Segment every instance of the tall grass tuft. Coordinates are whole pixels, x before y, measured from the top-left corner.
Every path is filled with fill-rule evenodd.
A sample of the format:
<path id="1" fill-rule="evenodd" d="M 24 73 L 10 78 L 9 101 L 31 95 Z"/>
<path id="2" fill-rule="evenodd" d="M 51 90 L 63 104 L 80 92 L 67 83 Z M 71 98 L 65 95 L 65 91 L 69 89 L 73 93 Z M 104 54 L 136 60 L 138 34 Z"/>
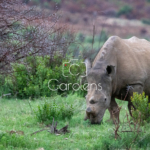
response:
<path id="1" fill-rule="evenodd" d="M 39 122 L 48 122 L 52 123 L 53 118 L 55 118 L 55 120 L 60 120 L 71 119 L 74 113 L 74 110 L 72 104 L 71 105 L 65 104 L 58 104 L 54 101 L 52 102 L 47 100 L 46 99 L 42 105 L 38 105 L 38 109 L 39 110 L 35 111 L 36 117 L 37 118 Z"/>

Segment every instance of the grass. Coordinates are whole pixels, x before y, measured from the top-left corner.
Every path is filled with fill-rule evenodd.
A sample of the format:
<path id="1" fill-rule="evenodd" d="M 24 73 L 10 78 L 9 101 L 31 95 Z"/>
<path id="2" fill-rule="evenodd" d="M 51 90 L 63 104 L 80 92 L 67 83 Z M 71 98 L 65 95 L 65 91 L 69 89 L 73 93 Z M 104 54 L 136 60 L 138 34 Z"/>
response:
<path id="1" fill-rule="evenodd" d="M 0 150 L 4 149 L 9 150 L 15 149 L 16 150 L 29 150 L 27 149 L 33 150 L 41 148 L 45 150 L 99 150 L 104 149 L 102 150 L 109 149 L 126 149 L 131 147 L 137 149 L 137 148 L 144 149 L 148 148 L 150 139 L 149 137 L 150 133 L 149 125 L 146 126 L 146 134 L 141 134 L 135 143 L 131 143 L 134 137 L 134 133 L 128 133 L 120 134 L 120 139 L 115 140 L 114 135 L 114 130 L 113 132 L 114 125 L 111 123 L 107 123 L 106 120 L 109 119 L 109 114 L 107 110 L 103 120 L 103 124 L 99 125 L 92 125 L 87 121 L 83 120 L 85 112 L 86 104 L 85 99 L 80 97 L 76 95 L 69 95 L 68 97 L 64 97 L 56 96 L 55 99 L 56 103 L 68 103 L 73 104 L 75 110 L 75 114 L 70 121 L 66 120 L 62 120 L 58 121 L 58 130 L 67 124 L 69 124 L 69 129 L 71 132 L 64 135 L 58 135 L 58 136 L 51 134 L 47 131 L 43 131 L 32 136 L 30 134 L 41 129 L 46 126 L 42 123 L 38 123 L 35 117 L 35 115 L 32 111 L 29 105 L 28 100 L 4 99 L 0 99 L 0 119 L 1 117 L 0 126 Z M 123 105 L 120 117 L 122 123 L 127 109 L 127 102 L 117 101 L 119 105 Z M 39 99 L 37 100 L 31 101 L 31 105 L 34 110 L 37 110 L 37 105 L 42 104 L 44 100 Z M 16 130 L 16 131 L 20 130 L 24 132 L 24 135 L 17 135 L 13 134 L 11 135 L 6 132 L 12 130 Z M 51 102 L 54 98 L 48 98 Z"/>

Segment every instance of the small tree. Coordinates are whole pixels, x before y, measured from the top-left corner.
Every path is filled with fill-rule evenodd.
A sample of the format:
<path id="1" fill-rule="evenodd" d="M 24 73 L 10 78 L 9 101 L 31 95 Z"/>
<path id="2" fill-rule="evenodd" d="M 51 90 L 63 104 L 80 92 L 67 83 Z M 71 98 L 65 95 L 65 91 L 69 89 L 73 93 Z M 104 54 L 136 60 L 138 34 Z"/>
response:
<path id="1" fill-rule="evenodd" d="M 134 93 L 133 92 L 133 97 L 131 97 L 131 100 L 135 108 L 136 109 L 132 108 L 132 113 L 133 117 L 137 122 L 140 118 L 141 120 L 141 122 L 148 121 L 149 123 L 150 119 L 150 104 L 148 100 L 148 96 L 145 96 L 145 95 L 144 91 L 142 94 Z M 141 116 L 139 119 L 139 114 L 141 114 Z"/>

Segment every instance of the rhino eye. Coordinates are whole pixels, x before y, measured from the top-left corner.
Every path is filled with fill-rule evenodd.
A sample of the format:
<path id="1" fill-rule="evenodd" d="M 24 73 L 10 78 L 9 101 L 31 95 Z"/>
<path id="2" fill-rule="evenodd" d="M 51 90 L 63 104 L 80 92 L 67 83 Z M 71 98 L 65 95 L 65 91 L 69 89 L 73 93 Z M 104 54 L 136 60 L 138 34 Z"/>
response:
<path id="1" fill-rule="evenodd" d="M 107 98 L 105 98 L 104 100 L 106 103 L 107 99 Z"/>

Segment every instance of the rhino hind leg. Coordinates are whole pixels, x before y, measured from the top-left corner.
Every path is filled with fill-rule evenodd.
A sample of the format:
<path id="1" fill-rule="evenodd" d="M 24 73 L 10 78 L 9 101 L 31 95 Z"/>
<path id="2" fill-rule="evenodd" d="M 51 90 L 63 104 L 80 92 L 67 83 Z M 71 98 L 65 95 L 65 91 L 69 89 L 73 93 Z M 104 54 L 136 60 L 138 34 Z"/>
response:
<path id="1" fill-rule="evenodd" d="M 108 109 L 110 113 L 110 120 L 108 121 L 112 121 L 115 125 L 115 123 L 119 123 L 120 122 L 119 117 L 120 112 L 120 108 L 117 104 L 115 100 L 115 99 L 114 97 L 111 101 L 110 106 Z"/>
<path id="2" fill-rule="evenodd" d="M 131 101 L 129 102 L 128 103 L 128 108 L 130 116 L 132 117 L 132 114 L 131 110 L 132 106 L 135 110 L 135 108 Z"/>

